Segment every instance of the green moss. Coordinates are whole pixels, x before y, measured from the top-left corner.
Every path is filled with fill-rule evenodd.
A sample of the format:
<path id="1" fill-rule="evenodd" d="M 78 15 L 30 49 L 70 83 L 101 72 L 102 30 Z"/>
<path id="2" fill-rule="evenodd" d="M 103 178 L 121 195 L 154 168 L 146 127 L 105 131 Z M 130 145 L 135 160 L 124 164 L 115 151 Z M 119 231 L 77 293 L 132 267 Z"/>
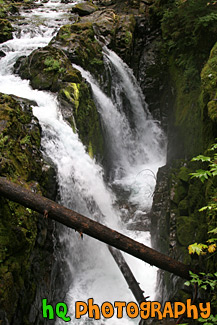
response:
<path id="1" fill-rule="evenodd" d="M 202 97 L 203 109 L 206 109 L 206 105 L 207 105 L 208 115 L 212 121 L 216 123 L 217 121 L 217 42 L 212 49 L 210 55 L 210 56 L 201 73 L 202 91 Z"/>
<path id="2" fill-rule="evenodd" d="M 130 31 L 126 31 L 125 34 L 125 42 L 126 44 L 130 44 L 132 42 L 133 36 L 131 32 Z"/>
<path id="3" fill-rule="evenodd" d="M 201 71 L 209 56 L 210 52 L 216 41 L 217 26 L 216 21 L 217 17 L 216 12 L 216 2 L 209 5 L 204 0 L 172 1 L 166 1 L 156 0 L 150 10 L 151 18 L 155 27 L 157 22 L 162 34 L 162 39 L 159 43 L 159 47 L 160 59 L 163 59 L 168 66 L 174 92 L 175 102 L 171 116 L 172 124 L 175 125 L 176 137 L 174 140 L 180 147 L 183 157 L 189 158 L 201 152 L 215 138 L 217 134 L 215 125 L 212 125 L 212 121 L 216 123 L 215 115 L 216 103 L 205 90 L 204 96 L 201 96 L 201 88 L 211 87 L 211 79 L 214 78 L 213 87 L 213 96 L 217 96 L 214 87 L 216 73 L 209 72 L 211 65 L 206 67 L 207 73 L 202 73 L 202 82 L 200 77 Z M 211 123 L 207 116 L 211 118 Z M 213 70 L 216 70 L 213 65 Z"/>
<path id="4" fill-rule="evenodd" d="M 48 67 L 43 69 L 46 71 L 55 71 L 59 73 L 64 73 L 65 71 L 66 70 L 62 67 L 61 66 L 61 61 L 55 60 L 55 59 L 51 57 L 47 57 L 44 62 L 44 65 Z"/>
<path id="5" fill-rule="evenodd" d="M 70 103 L 71 103 L 73 108 L 74 108 L 75 112 L 77 112 L 79 105 L 79 94 L 80 84 L 74 83 L 68 83 L 66 88 L 61 89 L 59 93 L 60 96 L 65 99 Z"/>
<path id="6" fill-rule="evenodd" d="M 89 156 L 93 159 L 94 158 L 93 149 L 91 142 L 89 142 L 88 148 L 88 152 Z"/>
<path id="7" fill-rule="evenodd" d="M 83 22 L 81 23 L 77 23 L 70 25 L 66 25 L 60 28 L 59 32 L 58 32 L 56 37 L 51 41 L 51 45 L 57 42 L 58 46 L 67 50 L 69 56 L 73 57 L 73 63 L 80 65 L 85 69 L 91 71 L 93 74 L 97 71 L 101 71 L 103 66 L 102 63 L 103 61 L 102 48 L 95 38 L 95 35 L 93 27 L 93 23 L 89 22 Z"/>
<path id="8" fill-rule="evenodd" d="M 188 182 L 190 177 L 189 173 L 190 173 L 189 169 L 188 168 L 183 166 L 182 168 L 181 166 L 179 173 L 178 172 L 178 177 L 181 181 L 186 182 Z"/>
<path id="9" fill-rule="evenodd" d="M 192 75 L 190 81 L 187 80 L 185 75 L 180 68 L 177 68 L 174 57 L 170 57 L 170 74 L 173 82 L 175 86 L 175 95 L 174 120 L 175 125 L 179 134 L 180 139 L 183 143 L 183 154 L 188 157 L 191 157 L 197 154 L 202 150 L 203 146 L 203 124 L 200 103 L 199 105 L 200 88 L 200 84 L 197 78 L 195 79 L 194 75 Z"/>
<path id="10" fill-rule="evenodd" d="M 83 143 L 89 148 L 91 155 L 98 157 L 103 157 L 104 149 L 104 143 L 101 126 L 98 113 L 94 103 L 91 97 L 90 92 L 88 87 L 85 83 L 81 83 L 79 90 L 79 105 L 74 115 L 75 120 L 77 129 L 80 137 Z M 91 148 L 88 146 L 91 142 Z"/>
<path id="11" fill-rule="evenodd" d="M 13 28 L 11 24 L 8 20 L 4 19 L 0 19 L 0 43 L 2 43 L 13 38 L 12 31 L 13 33 Z"/>
<path id="12" fill-rule="evenodd" d="M 19 73 L 22 78 L 29 78 L 33 87 L 34 88 L 55 91 L 55 92 L 62 88 L 65 82 L 78 82 L 81 80 L 81 76 L 79 72 L 72 68 L 72 66 L 68 58 L 62 51 L 52 47 L 53 46 L 47 46 L 42 49 L 38 49 L 34 51 L 25 59 L 19 65 Z"/>
<path id="13" fill-rule="evenodd" d="M 0 306 L 6 313 L 10 323 L 15 313 L 21 292 L 32 299 L 34 298 L 34 292 L 31 286 L 35 280 L 31 279 L 31 285 L 27 284 L 32 261 L 31 256 L 36 243 L 38 231 L 37 222 L 38 218 L 38 214 L 16 203 L 0 197 L 0 276 L 1 280 L 0 289 Z M 0 169 L 0 175 L 8 178 L 13 181 L 21 184 L 32 191 L 40 193 L 41 189 L 39 185 L 40 180 L 46 178 L 42 170 L 43 162 L 40 150 L 40 129 L 36 119 L 33 115 L 31 109 L 27 103 L 23 102 L 21 107 L 19 103 L 10 96 L 2 94 L 0 94 L 0 126 L 1 130 L 0 141 L 0 158 L 1 162 Z M 26 313 L 29 306 L 25 303 Z M 29 286 L 27 292 L 25 286 Z"/>
<path id="14" fill-rule="evenodd" d="M 177 204 L 186 197 L 187 193 L 187 187 L 184 185 L 180 183 L 177 183 L 176 187 L 175 188 L 175 194 L 173 198 L 173 201 Z"/>
<path id="15" fill-rule="evenodd" d="M 59 91 L 58 97 L 63 103 L 67 102 L 70 106 L 65 105 L 69 108 L 67 108 L 68 113 L 66 118 L 69 122 L 75 133 L 76 129 L 83 144 L 87 147 L 87 150 L 92 157 L 102 158 L 104 151 L 104 143 L 100 121 L 98 113 L 93 100 L 92 101 L 90 90 L 86 83 L 82 82 L 78 83 L 67 83 L 67 86 Z"/>
<path id="16" fill-rule="evenodd" d="M 180 201 L 178 205 L 178 210 L 180 215 L 188 215 L 188 200 L 186 199 L 184 199 Z"/>

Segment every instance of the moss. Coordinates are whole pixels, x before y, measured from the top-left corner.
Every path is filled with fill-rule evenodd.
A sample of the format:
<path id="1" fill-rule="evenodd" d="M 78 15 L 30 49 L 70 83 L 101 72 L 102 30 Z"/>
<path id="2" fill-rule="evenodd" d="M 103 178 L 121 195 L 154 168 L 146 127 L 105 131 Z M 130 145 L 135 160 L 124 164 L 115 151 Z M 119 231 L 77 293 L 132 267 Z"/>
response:
<path id="1" fill-rule="evenodd" d="M 88 87 L 85 83 L 81 83 L 79 90 L 79 105 L 74 115 L 75 120 L 78 131 L 79 136 L 84 144 L 90 149 L 89 145 L 91 142 L 91 151 L 90 151 L 93 156 L 99 157 L 103 157 L 104 149 L 104 143 L 101 126 L 98 113 L 94 103 L 91 97 L 90 92 Z"/>
<path id="2" fill-rule="evenodd" d="M 68 83 L 66 87 L 60 90 L 58 96 L 59 99 L 65 107 L 63 111 L 64 116 L 70 124 L 73 130 L 77 130 L 79 137 L 83 143 L 87 148 L 87 150 L 92 157 L 94 156 L 100 159 L 103 157 L 104 151 L 104 143 L 101 126 L 99 115 L 93 100 L 91 96 L 90 90 L 86 83 L 82 82 L 78 83 Z"/>
<path id="3" fill-rule="evenodd" d="M 31 300 L 25 303 L 25 307 L 20 306 L 24 314 L 28 314 L 29 309 L 34 297 L 33 287 L 35 279 L 29 277 L 32 263 L 32 253 L 36 243 L 36 239 L 38 235 L 38 214 L 16 203 L 0 197 L 0 276 L 1 280 L 0 289 L 0 303 L 1 307 L 5 312 L 9 322 L 11 322 L 18 307 L 19 300 L 22 295 L 25 295 L 27 300 L 31 297 Z M 22 102 L 22 106 L 14 99 L 11 96 L 0 94 L 0 127 L 1 131 L 0 142 L 0 176 L 4 176 L 17 183 L 21 184 L 32 191 L 40 193 L 42 188 L 39 185 L 41 179 L 45 180 L 46 176 L 42 169 L 43 161 L 40 151 L 40 127 L 35 117 L 33 116 L 31 108 L 27 103 Z"/>
<path id="4" fill-rule="evenodd" d="M 125 42 L 126 44 L 130 44 L 132 41 L 133 37 L 131 32 L 130 31 L 126 31 L 125 34 Z"/>
<path id="5" fill-rule="evenodd" d="M 93 149 L 91 142 L 89 142 L 88 148 L 88 152 L 89 156 L 93 159 L 94 158 Z"/>
<path id="6" fill-rule="evenodd" d="M 199 102 L 200 90 L 200 83 L 192 75 L 190 83 L 188 81 L 180 68 L 177 68 L 174 57 L 170 57 L 170 74 L 173 82 L 175 86 L 175 94 L 174 119 L 174 123 L 177 130 L 179 134 L 179 141 L 183 143 L 183 146 L 179 149 L 184 151 L 181 153 L 186 157 L 191 157 L 197 154 L 202 150 L 203 146 L 203 124 L 201 110 Z"/>
<path id="7" fill-rule="evenodd" d="M 178 205 L 178 210 L 180 215 L 187 215 L 188 213 L 188 200 L 186 199 L 182 200 L 181 200 Z"/>
<path id="8" fill-rule="evenodd" d="M 75 112 L 77 112 L 79 104 L 79 94 L 80 84 L 72 83 L 68 83 L 66 88 L 61 89 L 59 93 L 59 95 L 65 99 L 70 103 L 71 103 L 73 108 L 74 108 Z"/>
<path id="9" fill-rule="evenodd" d="M 187 167 L 183 166 L 180 168 L 179 174 L 178 172 L 178 177 L 181 181 L 186 182 L 188 182 L 190 177 L 189 173 L 190 173 L 189 169 Z"/>
<path id="10" fill-rule="evenodd" d="M 55 71 L 59 73 L 64 73 L 65 71 L 66 70 L 62 67 L 61 66 L 61 61 L 57 60 L 55 60 L 55 59 L 51 57 L 47 57 L 44 62 L 44 65 L 48 67 L 44 68 L 45 71 Z"/>
<path id="11" fill-rule="evenodd" d="M 4 19 L 0 19 L 0 43 L 2 43 L 13 38 L 12 31 L 13 33 L 13 28 L 11 24 L 8 20 Z"/>
<path id="12" fill-rule="evenodd" d="M 42 49 L 38 49 L 32 52 L 28 57 L 24 59 L 21 63 L 18 61 L 15 67 L 19 73 L 22 78 L 26 78 L 30 79 L 33 88 L 55 91 L 58 91 L 67 82 L 78 82 L 81 80 L 81 76 L 79 72 L 72 68 L 71 64 L 66 55 L 61 51 L 50 46 L 47 46 Z"/>
<path id="13" fill-rule="evenodd" d="M 217 137 L 216 126 L 212 122 L 216 123 L 215 114 L 216 107 L 215 103 L 206 90 L 204 96 L 201 96 L 201 89 L 210 85 L 210 80 L 204 80 L 200 78 L 201 71 L 209 56 L 210 52 L 216 41 L 217 24 L 216 3 L 208 5 L 206 1 L 200 0 L 176 1 L 166 1 L 156 0 L 150 9 L 150 16 L 154 26 L 160 28 L 162 34 L 162 38 L 159 42 L 159 53 L 161 60 L 165 60 L 165 64 L 168 65 L 169 73 L 172 83 L 173 91 L 175 99 L 175 104 L 170 114 L 174 133 L 173 146 L 177 150 L 176 157 L 181 158 L 181 157 L 190 158 L 195 155 L 204 150 L 211 141 Z M 210 71 L 206 76 L 212 78 Z M 214 97 L 216 92 L 214 91 Z"/>
<path id="14" fill-rule="evenodd" d="M 210 55 L 210 56 L 201 73 L 202 91 L 203 109 L 207 109 L 206 108 L 207 105 L 208 114 L 209 118 L 215 123 L 217 122 L 217 42 L 212 49 Z"/>
<path id="15" fill-rule="evenodd" d="M 175 194 L 173 198 L 173 201 L 177 204 L 186 197 L 187 193 L 187 189 L 186 186 L 180 183 L 177 183 L 177 184 L 175 188 Z"/>
<path id="16" fill-rule="evenodd" d="M 81 22 L 70 25 L 66 25 L 61 27 L 56 37 L 52 40 L 50 44 L 66 50 L 67 54 L 72 62 L 81 66 L 85 69 L 93 73 L 101 71 L 103 66 L 102 65 L 103 60 L 102 49 L 101 45 L 96 40 L 92 22 L 86 22 L 80 23 Z"/>

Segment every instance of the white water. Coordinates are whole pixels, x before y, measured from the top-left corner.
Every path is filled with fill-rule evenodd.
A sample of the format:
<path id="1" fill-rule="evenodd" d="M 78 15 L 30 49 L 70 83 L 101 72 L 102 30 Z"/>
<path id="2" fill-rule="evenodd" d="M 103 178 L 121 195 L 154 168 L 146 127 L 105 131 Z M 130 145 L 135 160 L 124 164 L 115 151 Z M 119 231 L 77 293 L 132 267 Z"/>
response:
<path id="1" fill-rule="evenodd" d="M 12 94 L 36 101 L 38 106 L 34 107 L 34 113 L 39 119 L 43 132 L 42 146 L 44 151 L 52 160 L 57 168 L 61 199 L 63 204 L 77 211 L 102 222 L 116 229 L 145 244 L 150 246 L 150 237 L 148 232 L 130 231 L 121 220 L 121 211 L 114 206 L 117 199 L 111 188 L 103 181 L 103 168 L 90 158 L 78 137 L 64 121 L 60 112 L 55 95 L 49 93 L 30 89 L 29 82 L 13 75 L 11 71 L 14 63 L 19 56 L 29 54 L 33 49 L 47 45 L 53 34 L 62 22 L 63 16 L 66 22 L 68 18 L 64 11 L 69 7 L 57 1 L 50 1 L 41 7 L 28 13 L 23 13 L 28 23 L 27 27 L 17 32 L 14 39 L 0 45 L 0 49 L 4 50 L 7 54 L 0 62 L 0 91 L 8 94 Z M 128 67 L 114 53 L 105 48 L 105 54 L 110 62 L 118 77 L 122 88 L 117 90 L 117 94 L 123 90 L 130 101 L 135 125 L 133 131 L 118 98 L 117 104 L 107 97 L 89 74 L 83 70 L 84 76 L 91 84 L 98 108 L 111 139 L 110 144 L 113 151 L 114 165 L 116 169 L 112 183 L 130 192 L 129 202 L 133 204 L 135 212 L 133 217 L 134 221 L 137 215 L 142 213 L 151 206 L 151 196 L 155 183 L 153 175 L 164 162 L 164 155 L 160 147 L 162 134 L 156 123 L 151 120 L 140 90 Z M 73 282 L 69 284 L 69 289 L 66 298 L 72 320 L 69 324 L 79 323 L 73 319 L 74 301 L 85 301 L 89 298 L 94 298 L 94 302 L 100 305 L 105 301 L 130 301 L 134 299 L 118 268 L 105 245 L 86 236 L 81 240 L 79 234 L 65 228 L 61 235 L 60 240 L 66 243 L 68 250 L 62 254 L 67 258 L 68 265 L 72 273 Z M 154 289 L 156 274 L 156 269 L 130 256 L 125 255 L 136 278 L 140 283 L 143 290 L 154 299 Z M 93 321 L 99 324 L 138 324 L 138 319 L 131 320 L 126 317 L 119 319 L 114 318 L 110 320 Z M 90 323 L 87 319 L 83 318 L 80 323 L 85 324 Z M 124 173 L 120 173 L 120 167 Z"/>

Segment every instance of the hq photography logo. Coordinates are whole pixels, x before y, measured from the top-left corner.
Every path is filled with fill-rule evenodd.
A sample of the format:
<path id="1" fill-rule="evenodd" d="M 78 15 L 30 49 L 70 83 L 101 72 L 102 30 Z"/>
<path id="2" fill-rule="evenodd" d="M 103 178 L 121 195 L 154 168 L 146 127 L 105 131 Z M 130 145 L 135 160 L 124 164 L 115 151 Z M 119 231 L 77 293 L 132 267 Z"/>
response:
<path id="1" fill-rule="evenodd" d="M 163 305 L 159 302 L 156 301 L 152 302 L 149 301 L 138 304 L 134 302 L 115 301 L 113 304 L 107 301 L 100 306 L 94 303 L 93 297 L 86 302 L 82 301 L 76 301 L 74 307 L 74 311 L 72 310 L 68 311 L 67 304 L 63 302 L 57 303 L 55 307 L 47 303 L 47 299 L 42 299 L 42 308 L 43 318 L 46 318 L 50 320 L 54 319 L 56 316 L 67 322 L 71 321 L 71 317 L 66 315 L 69 313 L 75 319 L 80 319 L 87 315 L 90 319 L 99 320 L 103 317 L 104 319 L 115 317 L 119 319 L 123 318 L 124 312 L 130 318 L 134 318 L 139 317 L 143 319 L 154 318 L 161 320 L 167 318 L 172 318 L 176 319 L 185 314 L 187 318 L 196 319 L 200 317 L 204 319 L 209 318 L 211 312 L 210 303 L 211 302 L 201 303 L 197 306 L 191 303 L 191 299 L 188 299 L 185 304 L 181 302 L 167 302 Z"/>

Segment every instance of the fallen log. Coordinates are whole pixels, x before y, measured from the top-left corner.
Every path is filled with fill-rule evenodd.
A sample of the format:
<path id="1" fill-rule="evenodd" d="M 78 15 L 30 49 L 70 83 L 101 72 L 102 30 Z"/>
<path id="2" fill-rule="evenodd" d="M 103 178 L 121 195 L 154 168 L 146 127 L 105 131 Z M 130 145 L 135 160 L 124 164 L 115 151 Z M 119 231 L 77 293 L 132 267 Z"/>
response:
<path id="1" fill-rule="evenodd" d="M 108 248 L 110 252 L 117 264 L 126 281 L 128 284 L 129 288 L 133 294 L 135 298 L 138 303 L 139 304 L 144 301 L 146 301 L 146 299 L 143 294 L 145 292 L 140 288 L 139 284 L 136 280 L 131 270 L 126 262 L 122 253 L 118 250 L 110 246 L 108 246 Z"/>
<path id="2" fill-rule="evenodd" d="M 37 194 L 33 193 L 19 185 L 13 183 L 2 177 L 0 177 L 0 194 L 7 198 L 42 214 L 46 215 L 50 218 L 63 224 L 77 231 L 82 234 L 86 234 L 107 244 L 136 257 L 150 264 L 181 277 L 186 279 L 190 279 L 189 273 L 190 267 L 165 255 L 118 232 L 78 213 L 62 206 L 51 200 Z"/>

